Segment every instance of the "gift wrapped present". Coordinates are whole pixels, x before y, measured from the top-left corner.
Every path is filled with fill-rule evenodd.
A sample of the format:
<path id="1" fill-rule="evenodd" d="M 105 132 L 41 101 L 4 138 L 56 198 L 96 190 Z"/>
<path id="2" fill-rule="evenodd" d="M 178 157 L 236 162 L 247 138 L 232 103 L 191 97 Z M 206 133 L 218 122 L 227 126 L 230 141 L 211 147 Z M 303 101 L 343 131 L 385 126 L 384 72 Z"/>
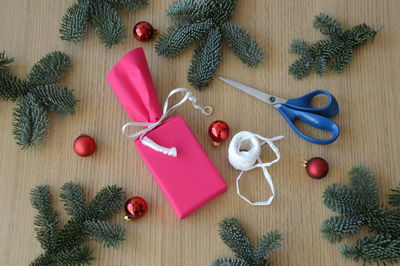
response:
<path id="1" fill-rule="evenodd" d="M 155 91 L 146 59 L 142 47 L 129 52 L 121 58 L 111 70 L 107 77 L 108 82 L 131 120 L 123 128 L 124 133 L 130 126 L 143 126 L 142 130 L 129 136 L 135 138 L 134 145 L 178 217 L 184 218 L 215 197 L 226 191 L 227 185 L 217 169 L 207 155 L 199 142 L 181 116 L 168 117 L 170 113 L 186 101 L 190 101 L 194 107 L 206 115 L 210 114 L 211 107 L 204 108 L 197 104 L 195 98 L 188 89 L 180 88 L 171 91 L 162 110 Z M 174 95 L 182 96 L 181 101 L 169 108 L 169 99 Z"/>

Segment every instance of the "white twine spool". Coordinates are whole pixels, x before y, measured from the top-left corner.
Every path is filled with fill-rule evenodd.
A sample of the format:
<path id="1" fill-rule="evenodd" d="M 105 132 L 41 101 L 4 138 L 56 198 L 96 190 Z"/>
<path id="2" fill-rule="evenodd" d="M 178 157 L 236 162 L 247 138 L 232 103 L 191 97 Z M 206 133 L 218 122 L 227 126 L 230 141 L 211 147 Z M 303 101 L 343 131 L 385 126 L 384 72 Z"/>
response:
<path id="1" fill-rule="evenodd" d="M 267 169 L 267 167 L 272 165 L 280 160 L 280 152 L 273 142 L 284 137 L 285 136 L 279 136 L 269 139 L 247 131 L 241 131 L 234 136 L 230 143 L 228 151 L 228 158 L 231 165 L 236 169 L 241 171 L 236 180 L 236 193 L 244 200 L 254 206 L 266 206 L 271 204 L 275 195 L 275 189 L 270 175 Z M 251 202 L 251 201 L 240 193 L 240 188 L 239 181 L 245 171 L 249 171 L 255 168 L 262 168 L 264 176 L 270 187 L 272 194 L 266 201 Z M 277 158 L 264 164 L 260 159 L 262 144 L 263 146 L 266 142 L 274 152 Z"/>

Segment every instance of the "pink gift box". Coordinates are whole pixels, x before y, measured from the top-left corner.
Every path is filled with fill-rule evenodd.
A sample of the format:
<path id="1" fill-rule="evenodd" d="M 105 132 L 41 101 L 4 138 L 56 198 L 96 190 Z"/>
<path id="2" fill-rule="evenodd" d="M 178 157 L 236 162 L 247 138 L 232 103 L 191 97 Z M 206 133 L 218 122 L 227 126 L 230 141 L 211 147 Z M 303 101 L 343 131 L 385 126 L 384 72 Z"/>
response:
<path id="1" fill-rule="evenodd" d="M 158 144 L 167 147 L 176 147 L 178 153 L 177 157 L 172 157 L 156 151 L 142 144 L 141 140 L 137 138 L 134 143 L 136 148 L 178 217 L 184 218 L 215 197 L 226 191 L 227 185 L 217 169 L 209 158 L 196 138 L 181 116 L 174 116 L 165 120 L 157 127 L 145 135 Z M 124 55 L 109 72 L 107 79 L 114 92 L 133 122 L 156 122 L 162 115 L 161 108 L 154 89 L 146 59 L 142 48 L 138 48 Z"/>

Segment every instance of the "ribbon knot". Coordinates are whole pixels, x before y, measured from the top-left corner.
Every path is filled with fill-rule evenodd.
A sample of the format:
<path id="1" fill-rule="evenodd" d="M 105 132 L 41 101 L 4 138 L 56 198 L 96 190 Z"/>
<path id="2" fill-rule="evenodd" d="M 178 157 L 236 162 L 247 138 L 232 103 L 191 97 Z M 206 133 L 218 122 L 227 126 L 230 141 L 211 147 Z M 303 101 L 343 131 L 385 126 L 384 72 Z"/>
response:
<path id="1" fill-rule="evenodd" d="M 176 88 L 170 92 L 167 98 L 164 103 L 163 108 L 163 113 L 159 120 L 153 123 L 149 122 L 129 122 L 123 125 L 122 129 L 122 133 L 129 138 L 139 138 L 143 145 L 147 146 L 151 148 L 156 151 L 160 152 L 173 157 L 177 157 L 177 151 L 175 147 L 168 148 L 158 144 L 149 138 L 145 136 L 146 134 L 158 126 L 167 118 L 170 113 L 176 109 L 181 105 L 188 100 L 190 101 L 195 109 L 201 111 L 204 115 L 209 116 L 212 112 L 212 106 L 207 106 L 203 107 L 197 104 L 197 98 L 186 88 Z M 180 92 L 183 94 L 183 98 L 176 104 L 169 108 L 169 99 L 175 94 Z M 132 126 L 138 126 L 145 127 L 144 129 L 130 135 L 126 135 L 126 129 Z"/>
<path id="2" fill-rule="evenodd" d="M 252 205 L 259 206 L 271 205 L 275 195 L 275 191 L 272 179 L 267 169 L 270 166 L 280 160 L 280 154 L 279 150 L 273 142 L 283 138 L 283 136 L 279 136 L 269 139 L 247 131 L 241 131 L 233 137 L 230 143 L 228 151 L 228 158 L 231 165 L 236 169 L 242 171 L 236 179 L 236 190 L 238 195 L 247 202 Z M 255 168 L 262 168 L 264 176 L 270 187 L 272 194 L 267 201 L 252 202 L 240 193 L 240 188 L 239 181 L 245 171 L 249 171 Z M 263 163 L 260 158 L 261 152 L 261 148 L 266 142 L 276 155 L 276 159 L 269 162 Z"/>

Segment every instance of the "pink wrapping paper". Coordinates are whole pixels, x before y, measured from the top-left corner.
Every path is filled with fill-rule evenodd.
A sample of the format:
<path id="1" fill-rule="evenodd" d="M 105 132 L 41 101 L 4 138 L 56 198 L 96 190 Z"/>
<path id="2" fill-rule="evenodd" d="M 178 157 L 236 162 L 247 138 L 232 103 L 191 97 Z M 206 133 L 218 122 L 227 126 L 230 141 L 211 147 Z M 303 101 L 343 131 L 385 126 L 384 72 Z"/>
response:
<path id="1" fill-rule="evenodd" d="M 163 154 L 143 145 L 139 139 L 134 140 L 135 146 L 178 217 L 183 218 L 187 216 L 210 200 L 226 191 L 227 185 L 218 171 L 206 153 L 181 116 L 174 116 L 167 119 L 159 126 L 145 135 L 163 147 L 176 147 L 178 154 L 176 158 Z M 129 116 L 135 122 L 156 122 L 162 114 L 161 108 L 154 89 L 144 52 L 142 48 L 138 48 L 124 55 L 116 64 L 108 74 L 107 79 L 114 92 Z"/>

